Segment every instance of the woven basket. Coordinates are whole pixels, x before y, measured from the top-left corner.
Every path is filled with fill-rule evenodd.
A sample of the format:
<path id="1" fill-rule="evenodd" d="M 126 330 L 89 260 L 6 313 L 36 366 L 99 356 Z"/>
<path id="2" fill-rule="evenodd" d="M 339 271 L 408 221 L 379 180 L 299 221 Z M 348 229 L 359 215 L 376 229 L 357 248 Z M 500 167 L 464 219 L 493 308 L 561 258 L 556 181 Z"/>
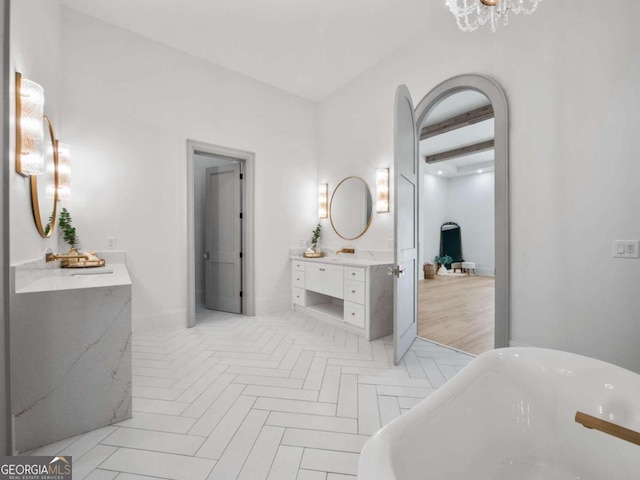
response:
<path id="1" fill-rule="evenodd" d="M 424 275 L 424 279 L 434 279 L 435 275 L 435 266 L 429 263 L 425 263 L 423 266 Z"/>

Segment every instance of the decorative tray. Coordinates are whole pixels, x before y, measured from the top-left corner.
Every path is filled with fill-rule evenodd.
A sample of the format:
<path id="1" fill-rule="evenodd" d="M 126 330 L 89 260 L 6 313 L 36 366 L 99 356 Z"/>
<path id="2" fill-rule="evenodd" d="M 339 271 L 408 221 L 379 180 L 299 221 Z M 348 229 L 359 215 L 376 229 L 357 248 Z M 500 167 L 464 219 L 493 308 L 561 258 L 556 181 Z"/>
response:
<path id="1" fill-rule="evenodd" d="M 104 259 L 97 260 L 89 260 L 67 261 L 63 261 L 61 264 L 61 268 L 86 268 L 103 267 L 106 263 Z"/>
<path id="2" fill-rule="evenodd" d="M 304 258 L 320 258 L 324 256 L 324 253 L 320 252 L 316 252 L 312 253 L 304 252 L 303 255 Z"/>

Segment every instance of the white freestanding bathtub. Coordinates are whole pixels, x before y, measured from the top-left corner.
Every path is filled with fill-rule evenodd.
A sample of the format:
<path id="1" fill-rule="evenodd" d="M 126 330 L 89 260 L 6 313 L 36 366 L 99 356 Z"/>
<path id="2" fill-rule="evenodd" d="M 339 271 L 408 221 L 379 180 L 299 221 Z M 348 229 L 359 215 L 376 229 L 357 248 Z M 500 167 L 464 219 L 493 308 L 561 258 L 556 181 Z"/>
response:
<path id="1" fill-rule="evenodd" d="M 588 429 L 574 420 L 578 411 L 638 432 L 640 428 L 640 375 L 604 362 L 569 353 L 535 348 L 509 348 L 491 351 L 477 357 L 460 373 L 425 400 L 375 434 L 365 446 L 360 458 L 358 474 L 359 480 L 622 480 L 640 480 L 640 446 L 595 429 Z"/>

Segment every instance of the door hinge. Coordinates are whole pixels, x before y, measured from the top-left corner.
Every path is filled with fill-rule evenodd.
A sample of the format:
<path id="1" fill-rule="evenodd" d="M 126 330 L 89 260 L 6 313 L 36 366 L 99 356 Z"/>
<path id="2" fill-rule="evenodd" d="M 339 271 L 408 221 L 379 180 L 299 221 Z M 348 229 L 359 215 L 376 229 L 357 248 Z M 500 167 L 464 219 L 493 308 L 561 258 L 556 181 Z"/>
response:
<path id="1" fill-rule="evenodd" d="M 239 255 L 240 255 L 240 258 L 243 258 L 243 254 L 241 251 Z"/>
<path id="2" fill-rule="evenodd" d="M 244 174 L 240 173 L 240 180 L 243 180 L 243 175 Z"/>
<path id="3" fill-rule="evenodd" d="M 243 297 L 243 293 L 244 292 L 240 291 L 240 297 Z"/>
<path id="4" fill-rule="evenodd" d="M 243 220 L 243 213 L 241 212 L 239 216 L 241 220 L 242 218 Z"/>

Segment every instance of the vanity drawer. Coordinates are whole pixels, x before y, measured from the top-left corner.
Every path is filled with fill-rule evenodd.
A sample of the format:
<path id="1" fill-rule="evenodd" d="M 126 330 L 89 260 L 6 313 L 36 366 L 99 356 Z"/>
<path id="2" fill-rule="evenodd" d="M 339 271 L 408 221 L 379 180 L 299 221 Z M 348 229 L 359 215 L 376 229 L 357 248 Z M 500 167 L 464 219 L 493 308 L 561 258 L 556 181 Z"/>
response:
<path id="1" fill-rule="evenodd" d="M 296 260 L 295 259 L 292 263 L 292 266 L 293 270 L 304 271 L 305 271 L 305 262 Z"/>
<path id="2" fill-rule="evenodd" d="M 297 287 L 303 289 L 304 289 L 305 285 L 305 275 L 304 271 L 296 270 L 292 270 L 292 287 Z"/>
<path id="3" fill-rule="evenodd" d="M 294 287 L 293 289 L 292 287 L 292 303 L 296 305 L 305 306 L 306 306 L 306 291 L 303 289 Z"/>
<path id="4" fill-rule="evenodd" d="M 357 281 L 349 280 L 345 280 L 345 288 L 344 297 L 345 301 L 354 302 L 354 303 L 363 304 L 365 303 L 365 283 Z"/>
<path id="5" fill-rule="evenodd" d="M 363 329 L 365 326 L 365 309 L 364 305 L 354 303 L 345 301 L 344 304 L 344 320 L 345 322 Z"/>
<path id="6" fill-rule="evenodd" d="M 355 280 L 363 282 L 365 281 L 365 269 L 356 267 L 345 267 L 345 279 L 351 280 Z"/>

